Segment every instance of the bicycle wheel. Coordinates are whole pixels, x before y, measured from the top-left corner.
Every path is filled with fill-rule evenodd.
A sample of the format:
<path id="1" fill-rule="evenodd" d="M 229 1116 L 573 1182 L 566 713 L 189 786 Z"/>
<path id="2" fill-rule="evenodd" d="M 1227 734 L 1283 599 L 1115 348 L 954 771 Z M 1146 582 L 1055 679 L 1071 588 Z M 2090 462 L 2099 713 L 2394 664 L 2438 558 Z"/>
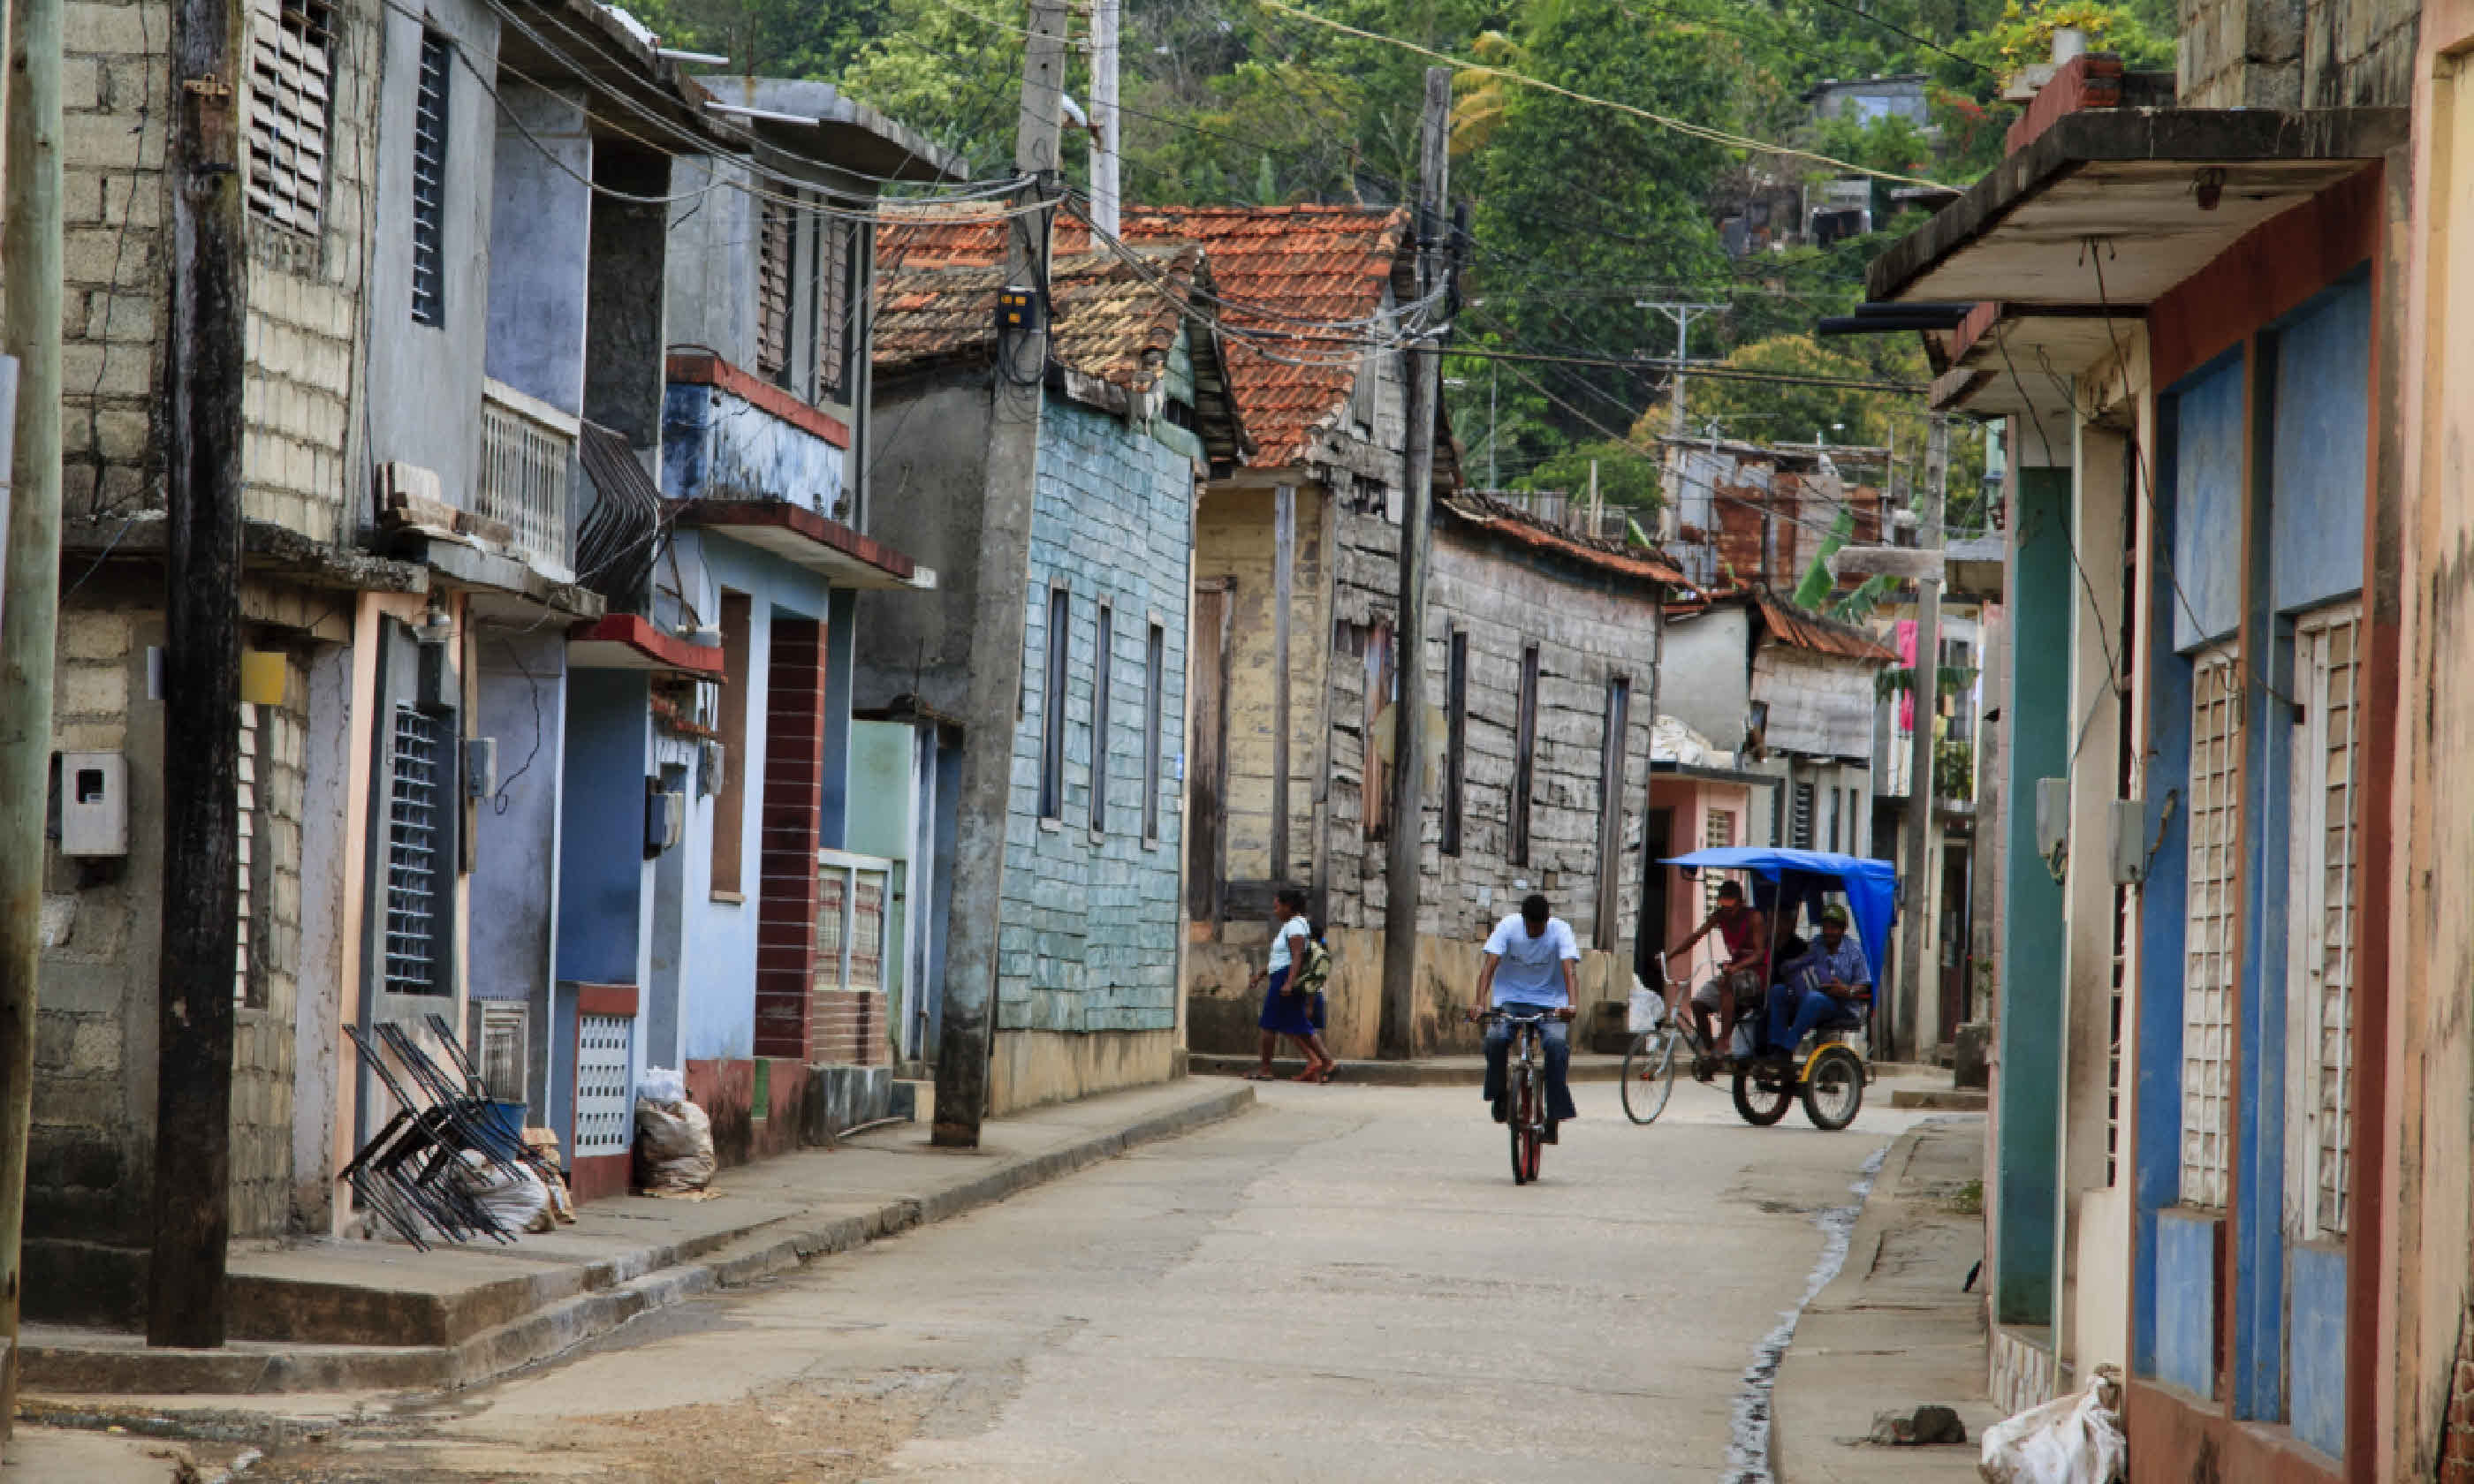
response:
<path id="1" fill-rule="evenodd" d="M 1734 1073 L 1733 1083 L 1734 1101 L 1740 1117 L 1754 1126 L 1767 1127 L 1775 1124 L 1783 1118 L 1796 1098 L 1797 1089 L 1793 1071 L 1770 1061 Z"/>
<path id="2" fill-rule="evenodd" d="M 1542 1158 L 1544 1115 L 1544 1096 L 1542 1073 L 1534 1067 L 1528 1073 L 1526 1133 L 1525 1145 L 1528 1182 L 1533 1183 L 1538 1180 Z"/>
<path id="3" fill-rule="evenodd" d="M 1645 1125 L 1655 1120 L 1667 1105 L 1672 1093 L 1679 1037 L 1671 1026 L 1637 1036 L 1627 1051 L 1621 1072 L 1620 1094 L 1624 1111 L 1633 1123 Z"/>
<path id="4" fill-rule="evenodd" d="M 1510 1101 L 1509 1132 L 1510 1136 L 1510 1157 L 1516 1185 L 1524 1185 L 1529 1180 L 1532 1166 L 1528 1144 L 1534 1137 L 1531 1132 L 1534 1094 L 1526 1066 L 1521 1066 L 1515 1069 L 1515 1085 Z"/>
<path id="5" fill-rule="evenodd" d="M 1801 1094 L 1808 1120 L 1825 1131 L 1841 1131 L 1853 1122 L 1861 1107 L 1866 1072 L 1859 1059 L 1845 1045 L 1834 1044 L 1823 1047 L 1814 1060 Z"/>

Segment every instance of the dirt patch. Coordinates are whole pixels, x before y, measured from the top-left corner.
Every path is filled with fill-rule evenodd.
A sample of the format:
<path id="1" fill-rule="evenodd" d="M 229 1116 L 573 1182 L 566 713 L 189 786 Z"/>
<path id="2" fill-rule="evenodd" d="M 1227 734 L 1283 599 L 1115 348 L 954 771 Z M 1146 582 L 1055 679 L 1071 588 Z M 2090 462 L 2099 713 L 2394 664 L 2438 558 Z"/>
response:
<path id="1" fill-rule="evenodd" d="M 343 1435 L 278 1451 L 248 1477 L 295 1484 L 465 1484 L 505 1479 L 625 1480 L 633 1484 L 851 1484 L 876 1474 L 887 1458 L 912 1437 L 957 1378 L 948 1371 L 902 1371 L 861 1379 L 792 1383 L 740 1401 L 632 1412 L 584 1421 L 546 1421 L 518 1429 L 485 1423 L 411 1435 Z"/>

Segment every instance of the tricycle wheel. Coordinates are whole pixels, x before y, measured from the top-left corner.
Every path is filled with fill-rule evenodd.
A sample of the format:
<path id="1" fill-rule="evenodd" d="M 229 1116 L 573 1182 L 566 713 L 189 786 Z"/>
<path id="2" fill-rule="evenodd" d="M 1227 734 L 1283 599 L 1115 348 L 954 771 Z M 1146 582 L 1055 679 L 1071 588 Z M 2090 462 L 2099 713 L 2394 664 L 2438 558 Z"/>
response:
<path id="1" fill-rule="evenodd" d="M 1739 1114 L 1750 1125 L 1764 1127 L 1774 1125 L 1783 1118 L 1796 1098 L 1793 1071 L 1766 1058 L 1734 1073 L 1733 1086 L 1734 1101 Z"/>
<path id="2" fill-rule="evenodd" d="M 1860 1060 L 1844 1044 L 1826 1045 L 1814 1056 L 1801 1094 L 1807 1117 L 1817 1127 L 1826 1131 L 1841 1131 L 1853 1122 L 1861 1107 L 1866 1072 Z"/>

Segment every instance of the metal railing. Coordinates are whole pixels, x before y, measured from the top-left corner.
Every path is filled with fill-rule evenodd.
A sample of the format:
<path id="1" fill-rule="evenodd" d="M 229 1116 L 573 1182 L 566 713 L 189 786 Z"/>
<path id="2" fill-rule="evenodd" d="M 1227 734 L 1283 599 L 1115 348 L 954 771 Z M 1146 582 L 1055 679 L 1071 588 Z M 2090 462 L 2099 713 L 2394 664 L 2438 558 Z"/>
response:
<path id="1" fill-rule="evenodd" d="M 508 527 L 514 551 L 540 572 L 558 581 L 572 581 L 570 490 L 579 426 L 576 418 L 495 380 L 485 381 L 482 410 L 482 456 L 475 515 Z"/>

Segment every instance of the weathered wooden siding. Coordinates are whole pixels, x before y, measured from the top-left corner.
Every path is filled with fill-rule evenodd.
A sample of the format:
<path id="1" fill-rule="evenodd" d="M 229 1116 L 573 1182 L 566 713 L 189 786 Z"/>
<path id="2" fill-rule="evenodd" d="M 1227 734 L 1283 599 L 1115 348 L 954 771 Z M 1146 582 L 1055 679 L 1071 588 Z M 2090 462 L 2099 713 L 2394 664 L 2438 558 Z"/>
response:
<path id="1" fill-rule="evenodd" d="M 1322 754 L 1318 700 L 1329 658 L 1330 626 L 1323 496 L 1320 487 L 1307 485 L 1296 491 L 1295 540 L 1291 587 L 1288 860 L 1274 863 L 1272 849 L 1276 684 L 1274 489 L 1220 486 L 1205 494 L 1198 519 L 1194 575 L 1198 582 L 1223 577 L 1230 582 L 1225 870 L 1229 880 L 1307 882 L 1311 874 L 1315 789 Z"/>
<path id="2" fill-rule="evenodd" d="M 1877 706 L 1873 667 L 1764 642 L 1753 658 L 1751 700 L 1768 706 L 1765 741 L 1774 750 L 1817 756 L 1870 758 Z"/>

